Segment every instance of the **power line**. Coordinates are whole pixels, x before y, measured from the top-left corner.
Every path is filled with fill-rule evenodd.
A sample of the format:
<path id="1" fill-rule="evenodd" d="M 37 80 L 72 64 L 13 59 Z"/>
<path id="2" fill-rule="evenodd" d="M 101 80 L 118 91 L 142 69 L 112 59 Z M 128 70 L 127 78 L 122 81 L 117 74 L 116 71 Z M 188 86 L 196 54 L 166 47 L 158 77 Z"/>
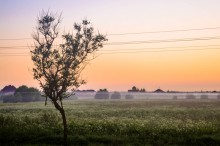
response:
<path id="1" fill-rule="evenodd" d="M 111 52 L 109 53 L 110 52 L 106 53 L 100 53 L 100 55 L 105 54 L 121 54 L 136 53 L 151 52 L 169 52 L 184 51 L 193 51 L 208 50 L 220 50 L 220 48 L 201 48 L 199 49 L 180 49 L 176 50 L 178 49 L 172 50 L 158 50 L 144 51 L 134 51 L 130 52 L 132 51 L 128 52 Z"/>
<path id="2" fill-rule="evenodd" d="M 156 33 L 164 33 L 179 32 L 190 31 L 194 31 L 209 30 L 220 29 L 220 27 L 211 27 L 207 28 L 199 28 L 185 29 L 170 30 L 153 31 L 139 32 L 134 32 L 122 33 L 108 34 L 111 35 L 136 35 L 141 34 Z"/>
<path id="3" fill-rule="evenodd" d="M 173 47 L 175 46 L 169 47 L 156 47 L 148 48 L 150 47 L 146 48 L 141 48 L 125 49 L 119 49 L 103 50 L 99 50 L 99 52 L 110 53 L 108 52 L 113 53 L 115 53 L 113 52 L 118 53 L 116 52 L 121 53 L 117 51 L 130 51 L 131 53 L 134 52 L 138 51 L 142 52 L 142 50 L 143 50 L 147 51 L 146 50 L 150 51 L 148 50 L 153 51 L 158 50 L 160 51 L 170 49 L 175 49 L 186 48 L 184 49 L 188 48 L 196 48 L 200 47 L 201 48 L 212 47 L 214 49 L 213 47 L 220 47 L 220 45 L 201 45 L 197 46 L 185 46 L 177 47 L 179 46 Z M 21 55 L 26 54 L 26 55 L 30 53 L 28 52 L 25 52 L 21 53 L 0 53 L 0 55 Z M 187 49 L 189 50 L 191 49 Z"/>
<path id="4" fill-rule="evenodd" d="M 135 32 L 117 33 L 111 33 L 107 35 L 111 36 L 126 35 L 134 35 L 145 34 L 160 33 L 165 33 L 180 32 L 195 31 L 209 30 L 213 30 L 220 29 L 220 27 L 208 27 L 206 28 L 198 28 L 184 29 L 168 30 L 152 31 Z M 0 39 L 0 41 L 4 41 L 17 40 L 27 40 L 32 39 L 34 38 L 25 37 L 23 38 L 12 38 Z M 60 36 L 59 38 L 61 38 Z"/>
<path id="5" fill-rule="evenodd" d="M 139 48 L 133 49 L 135 48 L 131 49 L 117 49 L 103 50 L 99 50 L 101 51 L 105 51 L 103 52 L 107 51 L 105 52 L 112 51 L 120 51 L 122 50 L 125 51 L 123 50 L 128 51 L 126 50 L 130 51 L 129 50 L 133 51 L 138 50 L 146 50 L 150 49 L 154 50 L 157 49 L 155 50 L 160 49 L 171 49 L 176 48 L 174 49 L 181 48 L 191 48 L 195 47 L 193 48 L 204 47 L 220 47 L 220 45 L 202 45 L 198 46 L 188 46 L 176 47 L 178 46 L 174 47 L 173 46 L 171 47 L 159 47 L 145 48 Z"/>
<path id="6" fill-rule="evenodd" d="M 30 49 L 27 47 L 35 47 L 33 46 L 4 46 L 0 47 L 0 48 L 7 49 L 25 49 L 23 48 L 28 49 Z"/>
<path id="7" fill-rule="evenodd" d="M 157 43 L 172 42 L 179 42 L 194 41 L 205 40 L 209 40 L 220 39 L 220 36 L 215 36 L 213 37 L 205 37 L 195 38 L 191 38 L 175 39 L 160 40 L 156 40 L 142 41 L 136 41 L 120 42 L 113 42 L 107 43 L 104 45 L 120 45 L 135 44 L 140 44 L 153 43 Z"/>
<path id="8" fill-rule="evenodd" d="M 151 52 L 170 52 L 185 51 L 193 51 L 208 50 L 220 50 L 220 46 L 219 48 L 207 48 L 191 49 L 180 49 L 164 50 L 152 50 L 148 51 L 150 50 L 146 51 L 147 50 L 143 51 L 136 51 L 122 52 L 124 51 L 120 52 L 111 52 L 103 53 L 99 53 L 100 55 L 107 54 L 121 54 L 136 53 Z M 0 53 L 1 58 L 3 56 L 30 56 L 30 54 L 28 53 L 12 53 L 14 54 L 8 53 L 2 54 Z"/>
<path id="9" fill-rule="evenodd" d="M 17 50 L 22 49 L 31 49 L 28 47 L 36 47 L 34 46 L 1 46 L 0 49 L 19 49 Z M 60 46 L 58 45 L 51 45 L 54 47 Z"/>
<path id="10" fill-rule="evenodd" d="M 207 40 L 211 40 L 220 39 L 220 36 L 215 36 L 211 37 L 204 37 L 194 38 L 190 38 L 174 39 L 170 39 L 160 40 L 156 40 L 140 41 L 135 41 L 119 42 L 114 42 L 106 43 L 103 45 L 120 45 L 135 44 L 140 44 L 155 43 L 173 42 L 181 42 L 194 41 L 198 41 L 203 40 L 203 41 Z M 1 46 L 0 48 L 3 49 L 10 49 L 14 48 L 15 50 L 15 48 L 20 49 L 22 48 L 25 49 L 23 48 L 30 49 L 26 47 L 35 47 L 33 46 Z M 55 46 L 60 46 L 58 45 L 52 45 Z"/>
<path id="11" fill-rule="evenodd" d="M 198 45 L 200 46 L 194 45 L 196 46 L 183 46 L 179 47 L 177 46 L 163 47 L 154 47 L 148 48 L 150 47 L 144 48 L 135 48 L 131 49 L 133 48 L 127 49 L 112 49 L 108 50 L 110 49 L 105 49 L 105 50 L 103 49 L 98 51 L 105 51 L 103 52 L 108 51 L 115 51 L 128 50 L 132 50 L 130 51 L 135 50 L 140 50 L 155 49 L 164 49 L 179 48 L 190 48 L 197 47 L 195 48 L 200 47 L 220 47 L 220 45 Z M 7 47 L 7 49 L 10 49 L 15 50 L 13 49 L 19 50 L 28 49 L 30 48 L 19 48 Z M 1 48 L 0 46 L 0 50 L 5 50 L 3 49 L 5 48 L 1 49 Z"/>
<path id="12" fill-rule="evenodd" d="M 171 49 L 186 48 L 196 48 L 201 47 L 199 48 L 214 47 L 220 47 L 220 45 L 199 45 L 197 46 L 184 46 L 178 47 L 178 46 L 162 47 L 154 47 L 148 48 L 150 47 L 146 48 L 141 48 L 125 49 L 117 49 L 105 50 L 101 49 L 103 50 L 99 50 L 99 52 L 112 52 L 125 51 L 129 51 L 133 52 L 132 51 L 151 50 L 162 50 L 160 49 L 164 50 L 167 49 Z M 21 53 L 0 53 L 0 55 L 15 54 L 26 54 L 28 53 L 29 55 L 29 52 L 25 52 Z"/>

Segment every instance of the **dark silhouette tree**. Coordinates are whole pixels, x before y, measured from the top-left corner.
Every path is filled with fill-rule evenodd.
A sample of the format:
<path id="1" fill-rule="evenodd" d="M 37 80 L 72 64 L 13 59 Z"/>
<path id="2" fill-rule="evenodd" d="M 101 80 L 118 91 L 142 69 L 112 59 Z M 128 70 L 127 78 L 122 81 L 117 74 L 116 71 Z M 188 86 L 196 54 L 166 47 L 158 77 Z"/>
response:
<path id="1" fill-rule="evenodd" d="M 36 30 L 33 34 L 33 38 L 35 41 L 34 48 L 31 52 L 32 60 L 34 64 L 33 72 L 34 74 L 34 79 L 38 80 L 46 98 L 45 105 L 47 104 L 47 99 L 49 98 L 55 107 L 60 113 L 62 117 L 63 122 L 64 134 L 64 145 L 67 145 L 67 124 L 66 117 L 63 104 L 63 99 L 71 96 L 66 92 L 71 90 L 73 94 L 80 85 L 84 84 L 86 82 L 79 77 L 81 72 L 89 61 L 95 57 L 92 54 L 98 50 L 98 49 L 103 47 L 103 43 L 107 40 L 105 36 L 101 34 L 94 34 L 94 30 L 89 21 L 87 20 L 83 20 L 82 23 L 74 23 L 74 32 L 62 35 L 63 43 L 57 46 L 54 45 L 54 41 L 59 35 L 59 26 L 61 22 L 61 13 L 59 16 L 48 11 L 49 12 L 42 12 L 41 16 L 38 17 Z"/>
<path id="2" fill-rule="evenodd" d="M 132 91 L 137 91 L 137 90 L 136 86 L 133 86 L 132 89 Z"/>
<path id="3" fill-rule="evenodd" d="M 29 88 L 27 86 L 23 85 L 19 87 L 18 87 L 15 92 L 15 94 L 14 92 L 15 97 L 20 98 L 22 102 L 31 102 L 33 99 L 32 95 L 30 94 L 32 94 L 30 90 L 29 92 Z"/>
<path id="4" fill-rule="evenodd" d="M 141 92 L 146 92 L 145 88 L 141 88 L 140 91 Z"/>
<path id="5" fill-rule="evenodd" d="M 23 85 L 19 87 L 18 87 L 15 92 L 14 94 L 15 98 L 16 96 L 17 102 L 26 102 L 39 101 L 41 99 L 41 95 L 39 90 L 33 87 L 28 88 L 27 86 Z"/>
<path id="6" fill-rule="evenodd" d="M 39 90 L 33 87 L 28 88 L 27 86 L 23 85 L 19 87 L 15 90 L 14 94 L 12 94 L 9 96 L 4 96 L 3 101 L 4 102 L 27 102 L 38 101 L 42 99 L 41 95 Z"/>

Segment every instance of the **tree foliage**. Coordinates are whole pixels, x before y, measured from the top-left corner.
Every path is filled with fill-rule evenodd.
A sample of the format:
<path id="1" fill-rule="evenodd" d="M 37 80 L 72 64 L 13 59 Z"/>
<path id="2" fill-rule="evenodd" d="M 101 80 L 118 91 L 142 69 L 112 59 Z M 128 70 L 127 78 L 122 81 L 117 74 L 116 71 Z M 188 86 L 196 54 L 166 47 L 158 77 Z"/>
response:
<path id="1" fill-rule="evenodd" d="M 54 45 L 54 40 L 58 37 L 59 33 L 59 25 L 61 22 L 61 16 L 56 17 L 53 13 L 45 12 L 38 18 L 38 25 L 34 34 L 33 37 L 35 41 L 35 48 L 31 51 L 34 64 L 33 73 L 34 71 L 34 78 L 38 80 L 47 97 L 49 97 L 53 102 L 57 101 L 61 101 L 65 98 L 64 93 L 69 89 L 75 91 L 80 85 L 85 83 L 85 81 L 80 79 L 80 74 L 82 70 L 90 59 L 91 59 L 89 55 L 96 51 L 103 46 L 103 42 L 107 40 L 104 35 L 98 34 L 94 36 L 94 30 L 89 21 L 84 19 L 81 24 L 75 23 L 74 26 L 75 34 L 69 33 L 62 35 L 63 43 L 56 47 Z"/>
<path id="2" fill-rule="evenodd" d="M 41 101 L 42 99 L 41 95 L 39 90 L 33 87 L 28 87 L 24 85 L 21 86 L 16 89 L 14 94 L 8 95 L 4 95 L 3 98 L 3 102 L 26 102 Z"/>

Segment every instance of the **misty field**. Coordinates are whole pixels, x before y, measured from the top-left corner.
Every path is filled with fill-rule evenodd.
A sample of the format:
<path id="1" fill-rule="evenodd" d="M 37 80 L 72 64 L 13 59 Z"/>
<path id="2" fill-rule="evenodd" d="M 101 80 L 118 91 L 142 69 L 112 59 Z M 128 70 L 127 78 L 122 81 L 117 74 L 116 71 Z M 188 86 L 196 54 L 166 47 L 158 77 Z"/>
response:
<path id="1" fill-rule="evenodd" d="M 79 100 L 65 101 L 64 104 L 67 116 L 68 126 L 68 144 L 71 145 L 161 145 L 220 145 L 220 100 L 212 99 L 210 100 L 124 100 L 114 101 L 106 100 L 102 101 L 98 100 L 80 101 Z M 49 102 L 47 106 L 44 106 L 44 102 L 37 102 L 33 103 L 0 103 L 0 145 L 61 145 L 63 137 L 62 132 L 62 121 L 60 115 Z"/>

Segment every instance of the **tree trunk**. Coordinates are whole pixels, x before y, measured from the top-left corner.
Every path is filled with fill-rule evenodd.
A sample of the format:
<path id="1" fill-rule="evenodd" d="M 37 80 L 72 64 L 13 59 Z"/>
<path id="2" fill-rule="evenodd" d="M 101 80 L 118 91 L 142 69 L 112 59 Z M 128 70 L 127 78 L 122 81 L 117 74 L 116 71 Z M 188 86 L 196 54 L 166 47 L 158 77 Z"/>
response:
<path id="1" fill-rule="evenodd" d="M 60 112 L 62 116 L 63 124 L 63 128 L 64 132 L 63 130 L 64 134 L 63 132 L 64 136 L 64 146 L 67 146 L 67 124 L 66 119 L 65 112 L 63 108 L 62 109 L 61 107 Z"/>
<path id="2" fill-rule="evenodd" d="M 63 136 L 64 140 L 63 138 L 64 142 L 64 144 L 63 142 L 64 146 L 67 146 L 67 125 L 65 112 L 63 108 L 64 107 L 61 107 L 56 101 L 54 102 L 53 102 L 56 108 L 57 109 L 58 109 L 62 116 L 63 124 L 63 130 L 64 138 Z"/>

